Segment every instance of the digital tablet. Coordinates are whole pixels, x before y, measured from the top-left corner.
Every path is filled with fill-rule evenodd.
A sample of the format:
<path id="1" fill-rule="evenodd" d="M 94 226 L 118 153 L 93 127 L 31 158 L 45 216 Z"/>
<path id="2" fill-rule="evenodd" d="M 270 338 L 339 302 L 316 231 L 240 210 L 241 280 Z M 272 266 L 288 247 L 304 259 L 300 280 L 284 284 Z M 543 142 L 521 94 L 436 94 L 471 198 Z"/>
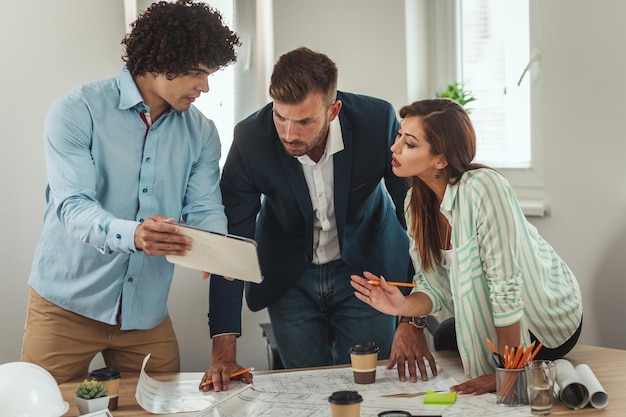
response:
<path id="1" fill-rule="evenodd" d="M 257 246 L 254 240 L 234 235 L 217 233 L 177 223 L 183 234 L 193 239 L 193 248 L 186 256 L 172 255 L 166 255 L 166 259 L 170 262 L 181 266 L 245 281 L 259 283 L 263 280 L 257 254 Z"/>

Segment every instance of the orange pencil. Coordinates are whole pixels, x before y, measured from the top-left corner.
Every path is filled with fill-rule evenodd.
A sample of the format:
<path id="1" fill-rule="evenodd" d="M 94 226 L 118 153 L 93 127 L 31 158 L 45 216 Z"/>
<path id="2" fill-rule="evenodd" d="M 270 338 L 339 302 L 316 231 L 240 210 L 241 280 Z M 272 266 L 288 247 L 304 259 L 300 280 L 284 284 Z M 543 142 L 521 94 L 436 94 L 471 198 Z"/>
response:
<path id="1" fill-rule="evenodd" d="M 509 356 L 508 360 L 505 365 L 505 368 L 509 369 L 511 368 L 516 355 L 517 349 L 518 348 L 514 346 L 510 348 L 509 352 Z"/>
<path id="2" fill-rule="evenodd" d="M 413 288 L 417 287 L 417 284 L 413 284 L 412 282 L 403 282 L 387 281 L 387 284 L 392 285 L 395 287 L 409 287 Z M 366 282 L 369 284 L 376 285 L 380 285 L 380 281 L 372 279 Z"/>
<path id="3" fill-rule="evenodd" d="M 539 351 L 542 347 L 542 343 L 539 343 L 539 345 L 537 345 L 537 347 L 531 355 L 528 360 L 529 362 L 533 360 Z"/>
<path id="4" fill-rule="evenodd" d="M 235 377 L 239 376 L 254 370 L 254 368 L 248 368 L 233 373 L 230 376 L 231 379 Z M 202 387 L 210 385 L 213 383 L 212 380 L 207 380 L 201 384 Z"/>
<path id="5" fill-rule="evenodd" d="M 387 284 L 394 286 L 401 287 L 417 287 L 417 284 L 412 283 L 400 282 L 387 281 Z M 367 281 L 369 284 L 376 285 L 380 285 L 380 281 L 376 280 L 369 280 Z"/>
<path id="6" fill-rule="evenodd" d="M 487 343 L 490 348 L 492 352 L 492 353 L 496 353 L 497 355 L 497 351 L 491 340 L 488 337 L 487 339 Z"/>
<path id="7" fill-rule="evenodd" d="M 515 366 L 519 361 L 520 360 L 524 350 L 523 345 L 519 345 L 519 347 L 518 347 L 514 357 L 510 364 L 510 368 L 515 368 Z"/>
<path id="8" fill-rule="evenodd" d="M 534 344 L 536 342 L 532 342 L 530 346 L 525 350 L 519 361 L 515 366 L 515 368 L 520 369 L 524 367 L 533 350 Z"/>
<path id="9" fill-rule="evenodd" d="M 511 350 L 511 357 L 506 365 L 507 370 L 508 369 L 513 369 L 514 366 L 522 355 L 522 351 L 523 349 L 522 345 L 517 346 L 519 347 L 513 347 Z"/>

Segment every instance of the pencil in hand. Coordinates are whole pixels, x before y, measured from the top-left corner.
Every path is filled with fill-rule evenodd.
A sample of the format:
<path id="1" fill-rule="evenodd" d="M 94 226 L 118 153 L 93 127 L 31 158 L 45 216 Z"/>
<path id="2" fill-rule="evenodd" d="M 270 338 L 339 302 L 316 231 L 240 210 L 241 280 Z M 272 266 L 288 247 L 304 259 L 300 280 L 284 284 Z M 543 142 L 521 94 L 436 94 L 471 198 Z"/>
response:
<path id="1" fill-rule="evenodd" d="M 254 368 L 248 368 L 232 373 L 230 376 L 231 379 L 235 377 L 243 375 L 254 370 Z M 202 387 L 210 385 L 213 383 L 212 380 L 208 380 L 199 385 Z"/>
<path id="2" fill-rule="evenodd" d="M 393 286 L 402 287 L 413 287 L 411 288 L 417 287 L 417 284 L 404 282 L 400 282 L 386 281 L 386 283 Z M 380 285 L 380 281 L 378 280 L 369 280 L 367 281 L 369 284 L 376 285 Z"/>

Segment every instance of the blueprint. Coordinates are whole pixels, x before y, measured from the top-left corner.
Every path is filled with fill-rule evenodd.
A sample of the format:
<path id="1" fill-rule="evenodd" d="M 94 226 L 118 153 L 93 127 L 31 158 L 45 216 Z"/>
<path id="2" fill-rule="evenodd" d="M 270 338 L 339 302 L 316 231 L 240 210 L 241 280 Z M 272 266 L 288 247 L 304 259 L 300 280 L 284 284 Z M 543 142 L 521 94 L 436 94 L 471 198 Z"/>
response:
<path id="1" fill-rule="evenodd" d="M 474 395 L 459 395 L 453 405 L 424 405 L 423 400 L 426 391 L 449 391 L 450 386 L 460 383 L 458 369 L 448 370 L 438 367 L 438 376 L 429 375 L 428 381 L 408 382 L 399 382 L 397 369 L 388 370 L 383 364 L 376 368 L 376 381 L 372 384 L 355 384 L 351 367 L 320 368 L 312 370 L 287 371 L 254 375 L 254 383 L 248 385 L 241 381 L 232 381 L 229 391 L 203 393 L 198 391 L 198 385 L 203 373 L 181 373 L 178 381 L 164 382 L 153 379 L 142 369 L 137 387 L 136 396 L 138 403 L 149 412 L 157 414 L 195 412 L 194 417 L 330 417 L 328 398 L 335 391 L 357 391 L 363 398 L 360 417 L 376 417 L 380 412 L 388 410 L 404 410 L 416 415 L 439 415 L 447 417 L 485 417 L 498 416 L 513 417 L 530 416 L 529 406 L 507 408 L 496 405 L 496 394 Z M 149 354 L 144 360 L 144 368 L 149 358 Z"/>
<path id="2" fill-rule="evenodd" d="M 358 391 L 363 397 L 360 416 L 365 417 L 375 417 L 381 412 L 387 410 L 404 410 L 416 415 L 439 415 L 450 417 L 526 416 L 530 415 L 529 407 L 506 408 L 496 405 L 496 394 L 458 396 L 455 405 L 423 405 L 423 395 L 427 390 L 440 391 L 448 391 L 450 386 L 459 383 L 444 369 L 438 369 L 438 377 L 430 376 L 429 381 L 419 381 L 415 383 L 398 381 L 397 369 L 388 370 L 383 366 L 378 366 L 375 384 L 362 385 L 353 383 L 353 376 L 351 368 L 320 369 L 303 371 L 285 372 L 254 376 L 254 384 L 230 397 L 203 410 L 193 417 L 267 417 L 280 415 L 282 417 L 328 417 L 330 413 L 328 398 L 332 392 L 345 390 Z"/>

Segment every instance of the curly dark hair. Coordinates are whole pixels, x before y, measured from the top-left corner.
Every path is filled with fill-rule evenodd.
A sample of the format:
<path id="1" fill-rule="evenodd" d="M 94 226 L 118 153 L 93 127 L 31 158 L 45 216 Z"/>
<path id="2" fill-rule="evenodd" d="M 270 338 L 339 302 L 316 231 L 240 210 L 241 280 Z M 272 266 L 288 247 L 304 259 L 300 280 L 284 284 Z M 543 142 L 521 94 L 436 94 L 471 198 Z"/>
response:
<path id="1" fill-rule="evenodd" d="M 210 69 L 216 70 L 236 62 L 237 56 L 234 47 L 240 45 L 239 36 L 224 24 L 221 12 L 204 3 L 195 3 L 191 0 L 178 0 L 175 4 L 164 1 L 152 4 L 147 10 L 140 14 L 137 20 L 131 24 L 131 32 L 125 35 L 121 42 L 125 47 L 125 52 L 122 58 L 131 74 L 136 77 L 151 72 L 166 74 L 168 80 L 186 74 L 193 68 L 202 65 Z"/>

